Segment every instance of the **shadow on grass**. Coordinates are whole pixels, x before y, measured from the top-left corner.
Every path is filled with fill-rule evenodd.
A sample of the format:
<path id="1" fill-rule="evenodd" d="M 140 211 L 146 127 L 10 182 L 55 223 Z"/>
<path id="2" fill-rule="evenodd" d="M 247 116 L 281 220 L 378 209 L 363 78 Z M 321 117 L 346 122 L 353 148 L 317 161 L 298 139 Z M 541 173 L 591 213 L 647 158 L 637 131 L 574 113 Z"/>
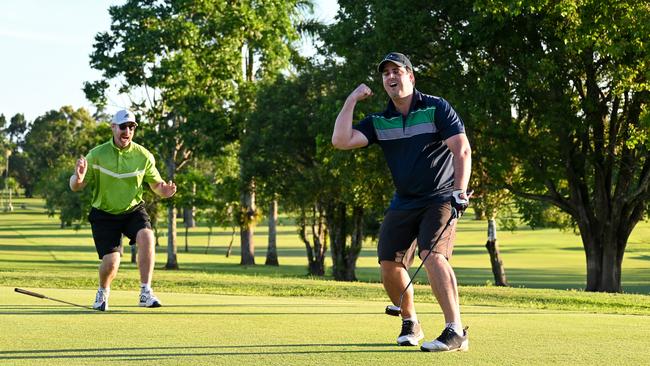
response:
<path id="1" fill-rule="evenodd" d="M 365 315 L 381 317 L 385 316 L 383 304 L 377 306 L 377 311 L 349 311 L 350 305 L 335 305 L 307 304 L 299 305 L 289 303 L 285 304 L 214 304 L 192 305 L 166 305 L 161 309 L 143 309 L 136 305 L 130 306 L 119 305 L 106 312 L 91 310 L 85 310 L 56 305 L 29 306 L 13 305 L 0 305 L 0 315 L 42 315 L 46 316 L 59 315 L 84 315 L 95 314 L 101 316 L 120 316 L 124 315 L 147 316 L 196 316 L 257 317 L 262 316 L 266 317 L 311 315 L 328 316 L 361 316 Z M 528 310 L 520 311 L 507 310 L 503 311 L 462 311 L 465 315 L 499 316 L 507 315 L 512 316 L 548 315 L 574 313 L 579 314 L 585 314 L 584 312 L 578 311 L 554 310 L 540 309 L 532 311 Z M 266 308 L 277 307 L 294 309 L 298 307 L 307 308 L 309 310 L 295 311 L 256 312 L 240 311 L 191 311 L 183 312 L 166 310 L 172 308 L 195 308 L 195 307 L 218 308 L 232 308 L 253 307 Z M 418 311 L 422 315 L 442 315 L 442 311 Z M 319 311 L 320 308 L 338 308 L 345 308 L 348 311 Z M 498 308 L 494 306 L 479 306 L 483 308 Z M 627 316 L 630 314 L 623 314 L 620 316 Z"/>
<path id="2" fill-rule="evenodd" d="M 95 252 L 95 248 L 92 243 L 92 239 L 90 237 L 87 245 L 64 245 L 56 244 L 50 245 L 46 244 L 36 245 L 22 245 L 18 244 L 14 245 L 10 245 L 4 244 L 0 245 L 0 251 L 13 251 L 24 252 L 47 253 L 48 251 L 55 252 Z M 51 239 L 51 235 L 49 238 Z"/>
<path id="3" fill-rule="evenodd" d="M 54 225 L 46 223 L 42 223 L 37 225 L 19 226 L 15 225 L 9 226 L 0 226 L 0 233 L 0 238 L 5 238 L 6 234 L 2 234 L 1 232 L 13 232 L 20 231 L 18 232 L 29 231 L 48 231 L 61 229 L 59 225 Z"/>
<path id="4" fill-rule="evenodd" d="M 99 348 L 32 350 L 18 350 L 0 351 L 1 358 L 7 360 L 36 359 L 91 359 L 114 360 L 136 360 L 175 357 L 231 356 L 260 355 L 288 355 L 311 354 L 360 353 L 378 353 L 412 352 L 411 349 L 398 348 L 393 343 L 374 343 L 306 344 L 272 344 L 238 345 L 230 346 L 226 345 L 204 346 L 151 347 Z M 174 350 L 187 350 L 195 352 L 167 352 Z M 282 348 L 298 348 L 297 350 L 283 351 Z M 63 354 L 61 353 L 89 353 L 87 354 Z M 146 351 L 146 356 L 140 353 Z M 268 349 L 272 350 L 260 352 Z"/>

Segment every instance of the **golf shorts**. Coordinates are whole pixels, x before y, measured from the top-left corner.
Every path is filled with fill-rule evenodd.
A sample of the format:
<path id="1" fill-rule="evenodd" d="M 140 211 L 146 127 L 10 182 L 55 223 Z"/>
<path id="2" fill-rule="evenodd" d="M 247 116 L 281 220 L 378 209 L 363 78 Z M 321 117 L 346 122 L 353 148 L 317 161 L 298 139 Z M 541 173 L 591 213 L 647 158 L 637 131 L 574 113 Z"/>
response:
<path id="1" fill-rule="evenodd" d="M 437 240 L 451 216 L 451 205 L 449 202 L 433 203 L 426 207 L 410 210 L 388 210 L 381 225 L 379 236 L 378 251 L 379 262 L 386 260 L 401 263 L 407 269 L 412 265 L 416 248 L 419 257 L 422 250 L 429 250 L 433 242 Z M 434 247 L 433 252 L 443 255 L 447 260 L 451 259 L 454 244 L 456 225 L 455 219 L 444 232 Z"/>
<path id="2" fill-rule="evenodd" d="M 134 245 L 137 234 L 141 229 L 151 229 L 150 219 L 144 207 L 143 202 L 130 212 L 120 214 L 112 214 L 93 207 L 90 212 L 88 218 L 91 225 L 92 233 L 95 245 L 99 258 L 102 259 L 104 255 L 115 252 L 119 252 L 121 248 L 121 238 L 122 234 L 130 239 L 129 245 Z"/>

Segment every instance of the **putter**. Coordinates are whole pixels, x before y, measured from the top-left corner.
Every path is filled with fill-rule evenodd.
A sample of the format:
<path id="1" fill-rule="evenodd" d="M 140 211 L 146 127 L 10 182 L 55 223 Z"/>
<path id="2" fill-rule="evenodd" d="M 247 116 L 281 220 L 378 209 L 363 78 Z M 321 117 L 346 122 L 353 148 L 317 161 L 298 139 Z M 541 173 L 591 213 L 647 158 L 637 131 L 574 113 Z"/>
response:
<path id="1" fill-rule="evenodd" d="M 66 304 L 91 310 L 97 310 L 89 306 L 85 306 L 65 301 L 52 298 L 41 294 L 26 290 L 18 288 L 14 288 L 15 292 L 21 293 L 27 295 L 39 298 L 44 299 L 50 300 Z"/>
<path id="2" fill-rule="evenodd" d="M 452 207 L 452 213 L 448 221 L 436 240 L 432 244 L 429 248 L 429 251 L 413 275 L 405 288 L 402 292 L 400 296 L 399 305 L 390 305 L 386 307 L 385 312 L 387 315 L 396 316 L 400 316 L 401 312 L 401 307 L 404 295 L 420 270 L 428 257 L 433 251 L 434 248 L 446 230 L 451 224 L 453 220 L 459 218 L 458 211 Z"/>

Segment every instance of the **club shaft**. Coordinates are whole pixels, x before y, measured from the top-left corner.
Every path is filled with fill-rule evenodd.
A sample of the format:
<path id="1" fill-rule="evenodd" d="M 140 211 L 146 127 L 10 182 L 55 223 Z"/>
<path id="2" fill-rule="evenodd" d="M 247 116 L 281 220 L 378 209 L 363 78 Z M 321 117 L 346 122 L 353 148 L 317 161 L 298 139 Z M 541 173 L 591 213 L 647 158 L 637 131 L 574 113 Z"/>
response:
<path id="1" fill-rule="evenodd" d="M 84 309 L 95 310 L 89 306 L 85 306 L 61 300 L 49 297 L 42 294 L 22 289 L 18 288 L 15 288 L 15 292 L 21 293 L 27 295 L 43 299 L 45 299 L 74 306 L 84 308 Z"/>
<path id="2" fill-rule="evenodd" d="M 86 306 L 69 302 L 48 297 L 44 297 L 47 299 L 58 302 L 74 306 L 83 308 L 85 309 L 94 310 L 94 309 L 88 306 Z"/>
<path id="3" fill-rule="evenodd" d="M 457 218 L 457 214 L 453 211 L 452 214 L 447 222 L 445 226 L 438 236 L 438 237 L 431 245 L 427 254 L 422 261 L 409 281 L 407 285 L 400 295 L 399 303 L 399 307 L 401 310 L 404 295 L 410 286 L 412 285 L 413 281 L 429 256 L 446 230 L 451 224 L 452 221 Z"/>

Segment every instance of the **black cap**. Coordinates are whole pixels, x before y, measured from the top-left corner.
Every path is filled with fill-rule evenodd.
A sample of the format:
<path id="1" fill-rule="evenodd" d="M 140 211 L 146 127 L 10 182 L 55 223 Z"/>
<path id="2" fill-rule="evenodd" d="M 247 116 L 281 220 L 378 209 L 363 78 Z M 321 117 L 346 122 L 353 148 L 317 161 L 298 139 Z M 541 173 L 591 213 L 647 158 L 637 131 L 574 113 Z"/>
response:
<path id="1" fill-rule="evenodd" d="M 396 64 L 402 67 L 407 67 L 412 70 L 413 70 L 412 64 L 408 58 L 404 54 L 396 52 L 392 52 L 387 54 L 379 64 L 377 68 L 378 72 L 383 72 L 383 67 L 387 62 L 391 62 Z"/>

